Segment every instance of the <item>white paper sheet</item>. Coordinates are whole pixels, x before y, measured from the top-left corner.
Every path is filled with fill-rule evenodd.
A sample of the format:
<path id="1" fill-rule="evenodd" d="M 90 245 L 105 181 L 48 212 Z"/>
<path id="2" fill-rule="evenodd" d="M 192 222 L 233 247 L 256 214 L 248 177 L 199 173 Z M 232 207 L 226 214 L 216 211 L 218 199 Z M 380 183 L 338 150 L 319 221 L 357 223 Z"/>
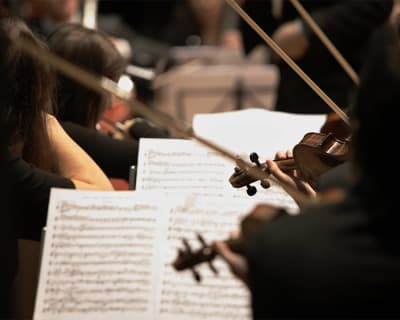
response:
<path id="1" fill-rule="evenodd" d="M 247 200 L 249 197 L 246 193 L 246 188 L 236 189 L 231 186 L 228 180 L 234 169 L 235 163 L 222 157 L 214 151 L 212 151 L 194 141 L 177 139 L 141 139 L 140 142 L 137 171 L 136 190 L 145 190 L 169 192 L 191 192 L 202 195 L 215 195 L 219 196 L 230 195 Z M 258 193 L 249 199 L 255 203 L 264 202 L 277 206 L 286 208 L 292 212 L 296 211 L 298 208 L 292 198 L 278 185 L 272 184 L 271 188 L 265 189 L 258 187 Z"/>
<path id="2" fill-rule="evenodd" d="M 247 109 L 245 110 L 219 113 L 205 114 L 198 114 L 194 116 L 193 125 L 193 129 L 198 135 L 226 148 L 233 151 L 242 156 L 248 157 L 251 152 L 257 152 L 262 159 L 273 159 L 277 151 L 285 151 L 291 149 L 298 144 L 305 134 L 309 132 L 319 132 L 321 127 L 326 119 L 326 115 L 303 115 L 272 111 L 261 109 Z"/>
<path id="3" fill-rule="evenodd" d="M 250 318 L 249 297 L 248 292 L 240 282 L 232 276 L 224 263 L 216 260 L 219 276 L 212 275 L 205 264 L 197 268 L 204 278 L 201 284 L 196 283 L 189 270 L 178 274 L 171 266 L 183 237 L 187 237 L 195 250 L 199 245 L 194 239 L 196 233 L 201 233 L 208 240 L 225 239 L 230 231 L 238 227 L 240 217 L 251 209 L 252 203 L 229 197 L 209 196 L 205 197 L 183 194 L 163 196 L 159 193 L 145 192 L 103 192 L 53 189 L 51 195 L 38 290 L 34 316 L 34 320 L 107 319 L 111 320 L 138 319 L 144 320 L 173 319 L 235 319 L 246 320 Z"/>

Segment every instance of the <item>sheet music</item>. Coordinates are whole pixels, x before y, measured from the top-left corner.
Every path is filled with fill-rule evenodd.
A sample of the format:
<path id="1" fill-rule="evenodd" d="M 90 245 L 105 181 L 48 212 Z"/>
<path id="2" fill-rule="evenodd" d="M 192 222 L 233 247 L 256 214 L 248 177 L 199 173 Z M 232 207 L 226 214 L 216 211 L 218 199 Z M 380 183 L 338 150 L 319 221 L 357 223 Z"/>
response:
<path id="1" fill-rule="evenodd" d="M 52 189 L 48 216 L 46 236 L 44 245 L 34 319 L 43 320 L 50 319 L 54 320 L 85 319 L 131 319 L 136 317 L 142 319 L 153 319 L 155 290 L 153 281 L 156 277 L 158 253 L 161 233 L 161 229 L 166 222 L 166 214 L 162 214 L 164 207 L 168 208 L 170 199 L 163 199 L 162 204 L 154 201 L 154 196 L 142 195 L 138 196 L 131 192 L 95 192 L 71 190 Z"/>
<path id="2" fill-rule="evenodd" d="M 292 150 L 295 145 L 298 144 L 305 134 L 309 132 L 319 132 L 321 127 L 326 119 L 326 115 L 309 115 L 295 114 L 273 111 L 262 109 L 247 109 L 245 110 L 219 113 L 205 114 L 198 114 L 194 116 L 193 124 L 193 128 L 196 134 L 230 150 L 234 150 L 241 156 L 248 157 L 251 152 L 257 152 L 262 159 L 273 159 L 277 151 L 281 151 Z"/>
<path id="3" fill-rule="evenodd" d="M 244 201 L 227 196 L 222 197 L 214 196 L 193 196 L 187 198 L 185 205 L 172 208 L 169 217 L 167 236 L 168 241 L 167 250 L 162 262 L 163 266 L 161 270 L 161 285 L 158 295 L 158 314 L 157 319 L 171 320 L 176 319 L 210 320 L 225 319 L 250 320 L 249 292 L 240 281 L 233 277 L 225 263 L 217 258 L 213 263 L 218 270 L 218 275 L 213 274 L 206 263 L 196 267 L 202 278 L 201 284 L 196 282 L 190 270 L 178 273 L 171 267 L 171 263 L 177 255 L 177 248 L 182 248 L 181 238 L 187 238 L 194 250 L 200 247 L 200 243 L 196 238 L 196 233 L 201 233 L 208 243 L 216 239 L 224 239 L 228 237 L 230 231 L 237 230 L 242 216 L 250 211 L 253 205 L 250 201 Z"/>
<path id="4" fill-rule="evenodd" d="M 246 193 L 245 188 L 235 189 L 229 184 L 228 180 L 233 171 L 235 164 L 231 161 L 210 150 L 194 141 L 178 139 L 141 139 L 139 150 L 136 186 L 136 190 L 172 192 L 191 192 L 202 195 L 216 195 L 221 197 L 225 195 L 229 195 L 246 200 L 250 198 Z M 295 212 L 298 208 L 292 198 L 278 185 L 272 184 L 271 188 L 264 189 L 258 185 L 258 193 L 249 199 L 254 203 L 265 202 L 270 204 L 286 208 L 291 212 Z"/>
<path id="5" fill-rule="evenodd" d="M 171 267 L 182 237 L 187 237 L 195 250 L 199 245 L 194 239 L 196 231 L 200 233 L 209 241 L 226 238 L 229 231 L 238 229 L 240 217 L 249 212 L 253 205 L 251 201 L 245 201 L 229 196 L 199 196 L 187 194 L 170 195 L 166 197 L 150 192 L 104 192 L 52 189 L 46 235 L 43 251 L 39 284 L 34 315 L 34 320 L 105 319 L 111 320 L 138 319 L 210 319 L 214 320 L 231 319 L 245 320 L 250 319 L 249 294 L 239 280 L 235 279 L 222 261 L 214 261 L 220 273 L 216 277 L 205 265 L 198 268 L 203 277 L 201 285 L 195 282 L 189 271 L 178 273 Z"/>

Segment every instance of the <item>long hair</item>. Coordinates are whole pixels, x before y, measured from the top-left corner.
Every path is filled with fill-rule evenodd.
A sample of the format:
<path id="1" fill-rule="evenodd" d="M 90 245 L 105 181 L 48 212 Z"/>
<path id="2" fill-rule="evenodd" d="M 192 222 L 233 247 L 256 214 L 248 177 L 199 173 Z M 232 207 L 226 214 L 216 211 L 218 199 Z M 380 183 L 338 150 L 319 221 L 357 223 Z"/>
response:
<path id="1" fill-rule="evenodd" d="M 118 80 L 124 69 L 126 63 L 115 47 L 105 34 L 99 31 L 88 29 L 80 25 L 74 24 L 67 24 L 60 27 L 51 34 L 48 39 L 48 43 L 50 50 L 66 60 L 75 64 L 87 71 L 98 75 L 105 76 L 114 80 Z M 57 76 L 57 103 L 58 111 L 57 116 L 59 120 L 70 121 L 86 127 L 94 127 L 107 106 L 110 102 L 107 96 L 102 96 L 94 91 L 81 86 L 80 84 L 59 74 Z"/>
<path id="2" fill-rule="evenodd" d="M 5 95 L 6 96 L 2 106 L 2 120 L 5 124 L 6 130 L 10 134 L 9 145 L 9 149 L 18 149 L 21 156 L 27 161 L 42 169 L 48 170 L 55 169 L 49 156 L 49 140 L 46 123 L 46 112 L 53 113 L 53 86 L 52 73 L 49 67 L 30 56 L 17 46 L 10 44 L 7 48 L 5 54 L 5 62 L 7 77 L 7 81 Z M 29 41 L 35 46 L 39 48 L 46 48 L 45 44 L 35 37 L 29 29 L 22 21 L 8 17 L 0 19 L 0 32 L 6 35 L 12 32 L 18 31 L 17 36 Z M 20 145 L 20 149 L 15 147 Z"/>

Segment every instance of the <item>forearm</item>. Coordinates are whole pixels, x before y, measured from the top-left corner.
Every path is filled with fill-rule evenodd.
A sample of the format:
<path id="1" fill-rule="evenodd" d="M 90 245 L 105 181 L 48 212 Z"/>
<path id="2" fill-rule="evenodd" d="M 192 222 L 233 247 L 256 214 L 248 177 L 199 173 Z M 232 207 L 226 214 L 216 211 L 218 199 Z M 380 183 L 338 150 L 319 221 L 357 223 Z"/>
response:
<path id="1" fill-rule="evenodd" d="M 69 179 L 71 179 L 77 189 L 100 190 L 111 190 L 113 189 L 111 184 L 106 176 L 96 163 L 89 157 L 87 153 L 76 144 L 66 133 L 54 117 L 48 117 L 48 126 L 51 149 L 51 151 L 57 162 L 59 174 Z"/>

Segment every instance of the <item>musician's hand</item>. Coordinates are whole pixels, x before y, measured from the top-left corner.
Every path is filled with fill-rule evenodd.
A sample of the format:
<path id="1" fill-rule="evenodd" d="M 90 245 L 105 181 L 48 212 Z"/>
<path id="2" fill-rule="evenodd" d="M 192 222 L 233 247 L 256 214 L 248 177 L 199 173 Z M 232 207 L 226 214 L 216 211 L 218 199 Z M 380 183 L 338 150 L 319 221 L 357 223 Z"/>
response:
<path id="1" fill-rule="evenodd" d="M 240 237 L 243 242 L 248 241 L 258 230 L 264 224 L 274 220 L 285 211 L 280 210 L 275 207 L 268 205 L 257 205 L 249 214 L 245 216 L 241 223 L 241 228 L 240 233 L 231 234 L 230 239 L 236 239 Z M 233 274 L 240 279 L 248 286 L 248 267 L 246 259 L 241 255 L 232 251 L 224 241 L 215 241 L 214 244 L 218 252 L 228 264 Z"/>
<path id="2" fill-rule="evenodd" d="M 231 271 L 235 276 L 241 280 L 248 286 L 248 267 L 246 259 L 241 255 L 233 252 L 227 245 L 224 241 L 214 241 L 214 245 L 220 256 L 226 261 L 229 266 Z"/>
<path id="3" fill-rule="evenodd" d="M 309 42 L 303 30 L 302 24 L 300 20 L 295 20 L 283 24 L 273 33 L 272 38 L 290 57 L 296 60 L 302 58 L 305 54 L 309 46 Z M 277 56 L 272 56 L 275 58 Z"/>
<path id="4" fill-rule="evenodd" d="M 301 179 L 301 178 L 296 170 L 290 170 L 282 171 L 275 162 L 271 160 L 267 160 L 267 165 L 271 174 L 277 179 L 285 184 L 287 184 L 297 189 L 301 192 L 311 197 L 316 197 L 316 193 L 314 189 L 308 183 Z M 275 160 L 281 160 L 294 157 L 291 151 L 287 151 L 286 153 L 278 152 L 275 157 Z"/>

